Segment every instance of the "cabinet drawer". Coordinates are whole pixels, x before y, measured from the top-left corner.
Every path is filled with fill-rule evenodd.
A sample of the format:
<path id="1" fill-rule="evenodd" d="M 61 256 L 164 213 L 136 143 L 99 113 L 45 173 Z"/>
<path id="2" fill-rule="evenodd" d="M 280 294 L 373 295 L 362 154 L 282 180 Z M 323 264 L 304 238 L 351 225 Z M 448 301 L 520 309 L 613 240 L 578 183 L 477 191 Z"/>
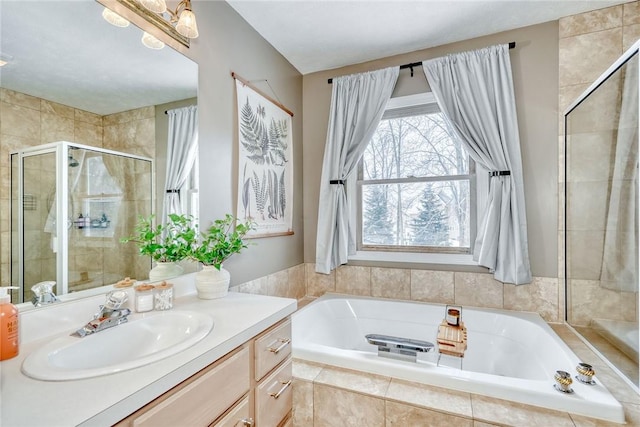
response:
<path id="1" fill-rule="evenodd" d="M 255 340 L 255 380 L 258 381 L 261 379 L 278 364 L 289 356 L 291 352 L 291 321 L 288 320 L 259 338 Z"/>
<path id="2" fill-rule="evenodd" d="M 292 363 L 290 359 L 264 380 L 260 384 L 256 389 L 256 406 L 255 410 L 257 427 L 276 427 L 288 415 L 292 408 Z"/>
<path id="3" fill-rule="evenodd" d="M 197 377 L 183 386 L 169 397 L 155 405 L 149 410 L 133 420 L 133 426 L 151 427 L 187 425 L 192 426 L 207 426 L 226 411 L 235 402 L 250 389 L 250 378 L 248 373 L 249 361 L 249 348 L 245 346 L 242 350 L 223 361 L 215 364 Z"/>
<path id="4" fill-rule="evenodd" d="M 238 403 L 229 413 L 216 423 L 211 426 L 213 427 L 248 427 L 253 426 L 253 422 L 250 417 L 249 397 L 247 396 Z"/>

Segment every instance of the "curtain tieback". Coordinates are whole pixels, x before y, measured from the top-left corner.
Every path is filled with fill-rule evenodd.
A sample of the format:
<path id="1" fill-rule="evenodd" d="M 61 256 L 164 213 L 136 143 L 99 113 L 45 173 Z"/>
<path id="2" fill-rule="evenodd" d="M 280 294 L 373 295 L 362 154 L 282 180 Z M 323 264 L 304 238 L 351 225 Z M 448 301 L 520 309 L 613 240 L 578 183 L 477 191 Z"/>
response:
<path id="1" fill-rule="evenodd" d="M 489 173 L 489 177 L 502 176 L 507 176 L 511 175 L 511 172 L 508 170 L 504 171 L 490 171 Z"/>
<path id="2" fill-rule="evenodd" d="M 330 184 L 333 185 L 343 185 L 345 184 L 345 180 L 339 179 L 341 180 L 330 180 Z"/>
<path id="3" fill-rule="evenodd" d="M 179 195 L 180 191 L 179 189 L 170 189 L 166 190 L 166 192 L 167 194 L 172 193 L 178 193 Z"/>

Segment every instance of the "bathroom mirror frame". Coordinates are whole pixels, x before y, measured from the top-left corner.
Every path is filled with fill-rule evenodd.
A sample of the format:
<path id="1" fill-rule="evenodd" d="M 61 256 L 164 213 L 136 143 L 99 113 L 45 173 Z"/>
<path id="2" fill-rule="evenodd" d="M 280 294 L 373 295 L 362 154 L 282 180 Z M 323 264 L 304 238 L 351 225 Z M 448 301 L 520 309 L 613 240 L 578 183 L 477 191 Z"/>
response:
<path id="1" fill-rule="evenodd" d="M 164 107 L 163 109 L 170 108 L 179 107 L 183 101 L 194 99 L 197 97 L 197 85 L 198 81 L 197 70 L 198 64 L 194 61 L 184 55 L 185 51 L 185 45 L 174 43 L 167 43 L 168 47 L 165 48 L 165 52 L 168 49 L 174 52 L 173 54 L 183 57 L 186 61 L 190 61 L 189 70 L 193 69 L 195 72 L 188 75 L 194 74 L 192 79 L 185 79 L 185 76 L 179 73 L 172 73 L 175 74 L 180 74 L 182 81 L 187 82 L 191 87 L 193 86 L 193 95 L 182 97 L 175 97 L 173 91 L 169 97 L 165 97 L 165 100 L 159 101 L 150 101 L 147 105 L 156 105 L 156 120 L 165 121 L 167 116 L 161 113 L 157 106 L 160 105 Z M 70 301 L 105 293 L 111 289 L 111 285 L 106 285 L 104 286 L 63 295 L 60 298 L 61 301 Z M 141 45 L 139 37 L 140 39 L 143 30 L 152 31 L 156 31 L 157 27 L 152 28 L 147 21 L 140 23 L 132 18 L 131 22 L 136 25 L 131 27 L 129 30 L 136 29 L 139 35 L 133 40 L 131 40 L 131 43 L 136 43 L 136 45 Z M 75 106 L 71 103 L 67 103 L 56 99 L 49 99 L 44 96 L 39 96 L 38 93 L 31 93 L 30 90 L 22 90 L 4 85 L 2 87 L 11 91 L 15 91 L 19 93 L 34 96 L 46 100 L 52 100 L 53 102 L 87 111 L 89 110 L 81 107 Z M 48 45 L 55 46 L 61 46 L 67 50 L 65 51 L 73 51 L 73 55 L 82 55 L 81 49 L 65 47 L 63 43 L 56 43 L 53 38 L 55 31 L 48 40 Z M 110 1 L 105 0 L 101 1 L 96 0 L 87 2 L 84 4 L 92 4 L 95 6 L 96 14 L 98 17 L 105 3 L 110 3 Z M 69 9 L 66 10 L 67 15 L 73 17 L 73 12 L 70 8 L 76 7 L 73 2 L 67 2 L 66 4 Z M 18 305 L 20 310 L 29 310 L 33 308 L 31 303 L 23 303 Z M 114 29 L 111 31 L 122 31 L 122 29 L 112 27 L 104 21 L 104 26 Z M 90 50 L 97 51 L 96 46 L 86 45 L 87 51 Z M 157 178 L 159 183 L 162 184 L 164 177 L 158 176 Z M 16 34 L 14 35 L 18 38 L 24 40 L 24 35 Z M 50 76 L 45 78 L 50 84 L 53 80 Z M 75 37 L 78 39 L 84 42 L 84 37 Z M 156 194 L 154 190 L 151 197 L 156 198 Z M 1 51 L 7 46 L 3 44 L 0 48 Z M 9 151 L 15 151 L 10 147 L 6 154 L 9 155 Z M 62 4 L 56 7 L 64 8 L 65 4 Z M 10 19 L 8 14 L 4 13 L 6 19 Z M 18 66 L 21 64 L 17 61 L 13 66 Z M 43 140 L 43 143 L 50 142 L 53 140 Z M 154 187 L 157 187 L 157 183 L 154 179 Z M 61 58 L 64 59 L 64 55 L 57 55 Z M 122 40 L 118 37 L 118 42 L 122 43 Z M 56 24 L 55 20 L 51 20 L 53 24 Z M 18 54 L 12 57 L 19 58 Z M 125 88 L 124 93 L 129 93 Z M 139 107 L 133 106 L 132 110 Z M 80 140 L 77 144 L 83 144 Z M 109 113 L 97 113 L 100 114 L 111 114 Z M 113 4 L 116 0 L 111 0 Z M 6 277 L 10 277 L 8 272 Z M 15 2 L 19 4 L 23 2 Z M 27 4 L 30 2 L 25 2 L 23 3 Z M 76 66 L 79 62 L 75 62 Z M 136 67 L 136 71 L 138 71 L 138 67 Z M 122 89 L 118 92 L 122 93 Z M 123 110 L 115 110 L 119 112 Z M 196 83 L 192 85 L 192 82 Z"/>
<path id="2" fill-rule="evenodd" d="M 563 233 L 564 259 L 563 266 L 565 301 L 565 323 L 587 346 L 604 360 L 635 392 L 640 394 L 640 369 L 637 358 L 638 326 L 638 314 L 640 307 L 638 288 L 638 273 L 640 269 L 638 257 L 638 206 L 637 202 L 640 198 L 637 180 L 638 155 L 637 150 L 640 133 L 638 114 L 640 68 L 637 63 L 640 59 L 640 39 L 618 59 L 564 111 L 564 222 Z M 634 139 L 629 137 L 631 146 L 635 145 L 636 154 L 635 163 L 636 174 L 635 179 L 635 257 L 630 269 L 635 271 L 635 279 L 626 284 L 635 287 L 635 302 L 629 296 L 634 290 L 621 289 L 621 301 L 635 306 L 634 321 L 623 319 L 626 327 L 631 327 L 635 320 L 635 333 L 632 329 L 628 335 L 635 340 L 635 354 L 625 343 L 619 344 L 619 339 L 612 335 L 607 338 L 608 332 L 597 324 L 602 320 L 595 317 L 600 315 L 590 312 L 591 320 L 581 318 L 578 310 L 574 310 L 572 303 L 578 304 L 582 301 L 577 301 L 578 286 L 593 286 L 597 292 L 606 293 L 611 291 L 596 289 L 605 281 L 614 279 L 604 277 L 602 265 L 597 272 L 588 272 L 572 264 L 573 260 L 587 258 L 577 256 L 573 251 L 572 234 L 581 232 L 573 222 L 582 221 L 584 227 L 605 228 L 597 231 L 605 235 L 609 226 L 607 219 L 611 213 L 606 211 L 603 224 L 599 217 L 586 217 L 594 212 L 587 204 L 577 211 L 571 211 L 573 199 L 577 197 L 577 176 L 573 170 L 572 154 L 585 148 L 571 146 L 583 141 L 571 141 L 579 134 L 591 133 L 598 142 L 602 134 L 611 133 L 610 138 L 617 140 L 610 146 L 617 146 L 620 132 L 619 124 L 623 115 L 622 110 L 623 88 L 616 95 L 617 105 L 615 111 L 610 108 L 605 112 L 615 112 L 616 127 L 612 129 L 595 127 L 591 129 L 574 131 L 570 123 L 573 113 L 581 113 L 578 107 L 586 105 L 589 100 L 597 99 L 598 90 L 609 83 L 614 84 L 616 73 L 631 62 L 635 59 L 635 86 L 630 90 L 634 98 L 627 104 L 635 108 L 635 125 L 625 128 L 635 133 Z M 614 180 L 611 170 L 616 159 L 613 152 L 609 158 L 603 156 L 598 160 L 601 165 L 607 164 L 608 168 L 603 166 L 608 179 L 604 183 L 606 189 L 605 198 L 610 199 Z M 624 216 L 624 212 L 616 212 L 615 225 L 615 232 L 621 234 L 618 223 L 625 222 L 619 219 Z M 593 192 L 598 181 L 587 182 L 586 191 Z M 594 299 L 593 303 L 602 306 L 602 298 L 595 294 L 588 299 Z M 603 236 L 601 262 L 605 259 L 605 240 Z M 624 87 L 625 81 L 620 79 L 619 85 Z M 620 306 L 616 306 L 621 312 L 625 309 Z M 606 146 L 610 151 L 615 152 L 613 148 Z M 625 68 L 625 73 L 630 71 L 630 68 Z M 602 110 L 600 116 L 607 115 Z M 590 295 L 588 289 L 583 292 Z M 595 199 L 593 193 L 588 194 Z M 606 89 L 602 93 L 607 94 Z M 593 118 L 593 122 L 599 121 Z M 602 200 L 603 205 L 607 202 Z"/>

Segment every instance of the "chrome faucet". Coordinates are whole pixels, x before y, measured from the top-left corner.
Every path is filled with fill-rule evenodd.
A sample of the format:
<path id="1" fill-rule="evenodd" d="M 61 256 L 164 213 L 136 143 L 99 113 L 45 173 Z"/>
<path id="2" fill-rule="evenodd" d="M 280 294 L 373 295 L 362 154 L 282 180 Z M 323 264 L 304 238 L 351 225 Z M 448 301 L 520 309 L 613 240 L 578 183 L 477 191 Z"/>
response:
<path id="1" fill-rule="evenodd" d="M 106 294 L 106 300 L 105 304 L 100 306 L 100 311 L 94 315 L 94 318 L 81 328 L 70 335 L 76 335 L 82 337 L 119 325 L 128 321 L 128 317 L 131 312 L 129 308 L 120 308 L 127 300 L 127 292 L 122 290 L 115 290 Z"/>
<path id="2" fill-rule="evenodd" d="M 54 303 L 59 301 L 52 289 L 57 283 L 54 281 L 44 281 L 36 284 L 31 287 L 31 291 L 32 291 L 34 295 L 32 299 L 32 302 L 34 306 L 38 307 L 49 304 Z"/>

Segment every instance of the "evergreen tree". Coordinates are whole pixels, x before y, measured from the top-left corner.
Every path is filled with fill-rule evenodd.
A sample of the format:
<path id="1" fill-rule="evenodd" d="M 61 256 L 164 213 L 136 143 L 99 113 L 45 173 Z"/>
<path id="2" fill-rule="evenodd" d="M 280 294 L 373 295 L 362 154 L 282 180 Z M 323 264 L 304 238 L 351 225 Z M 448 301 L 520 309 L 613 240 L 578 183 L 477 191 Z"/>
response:
<path id="1" fill-rule="evenodd" d="M 394 244 L 393 225 L 389 217 L 387 198 L 385 186 L 375 185 L 373 186 L 368 186 L 367 190 L 364 196 L 365 199 L 363 217 L 363 242 L 367 244 L 379 244 L 383 245 Z"/>
<path id="2" fill-rule="evenodd" d="M 427 185 L 422 194 L 419 204 L 419 213 L 413 220 L 411 224 L 412 234 L 412 244 L 419 246 L 448 246 L 449 234 L 448 219 L 445 210 L 445 206 L 435 192 L 431 185 Z"/>

